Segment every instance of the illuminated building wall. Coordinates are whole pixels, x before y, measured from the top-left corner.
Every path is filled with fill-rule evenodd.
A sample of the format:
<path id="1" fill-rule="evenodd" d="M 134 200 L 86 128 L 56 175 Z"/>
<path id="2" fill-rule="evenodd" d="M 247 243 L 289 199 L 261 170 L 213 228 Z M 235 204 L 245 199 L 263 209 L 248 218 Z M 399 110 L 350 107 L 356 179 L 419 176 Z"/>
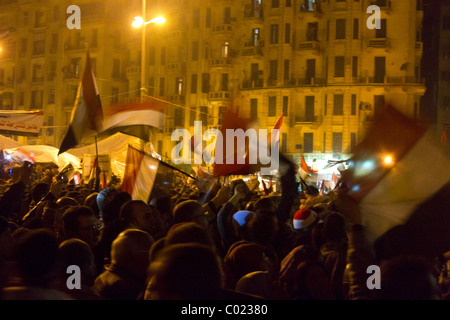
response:
<path id="1" fill-rule="evenodd" d="M 420 69 L 423 46 L 421 33 L 423 13 L 419 1 L 317 0 L 188 0 L 147 1 L 147 17 L 163 14 L 167 21 L 162 27 L 147 25 L 146 54 L 146 94 L 173 103 L 166 110 L 167 118 L 164 132 L 153 132 L 152 141 L 157 151 L 168 159 L 175 143 L 169 140 L 175 128 L 189 128 L 192 133 L 194 120 L 202 120 L 205 129 L 220 126 L 222 113 L 229 105 L 237 106 L 241 115 L 251 120 L 256 128 L 272 129 L 283 111 L 285 116 L 281 132 L 280 150 L 299 162 L 299 154 L 304 154 L 308 161 L 331 155 L 347 154 L 352 145 L 359 141 L 373 118 L 388 102 L 412 116 L 419 116 L 420 100 L 425 91 Z M 8 0 L 0 3 L 0 30 L 13 29 L 6 39 L 12 43 L 0 53 L 0 79 L 1 107 L 5 109 L 44 109 L 46 125 L 38 138 L 18 138 L 23 142 L 58 146 L 69 120 L 78 84 L 87 41 L 94 64 L 98 87 L 104 104 L 136 99 L 140 97 L 141 51 L 140 30 L 131 28 L 133 17 L 141 14 L 141 1 L 52 1 Z M 66 7 L 75 3 L 81 7 L 81 30 L 69 30 L 66 26 Z M 369 30 L 365 22 L 371 15 L 365 11 L 370 4 L 377 4 L 381 9 L 381 30 Z"/>

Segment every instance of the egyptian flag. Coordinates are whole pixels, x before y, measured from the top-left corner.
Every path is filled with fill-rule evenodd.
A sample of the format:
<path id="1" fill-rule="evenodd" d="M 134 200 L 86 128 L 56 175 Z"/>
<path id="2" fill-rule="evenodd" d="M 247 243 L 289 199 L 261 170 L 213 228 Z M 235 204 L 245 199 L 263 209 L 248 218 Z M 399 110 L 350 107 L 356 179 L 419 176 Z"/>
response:
<path id="1" fill-rule="evenodd" d="M 117 132 L 119 132 L 137 137 L 146 141 L 149 140 L 150 129 L 152 126 L 161 130 L 164 128 L 164 107 L 167 103 L 161 100 L 149 98 L 141 102 L 119 103 L 106 106 L 103 107 L 103 120 L 99 125 L 101 128 L 101 137 L 105 136 L 109 136 Z"/>
<path id="2" fill-rule="evenodd" d="M 300 172 L 301 177 L 302 179 L 306 179 L 309 175 L 313 173 L 312 170 L 307 164 L 305 160 L 303 155 L 301 155 Z"/>
<path id="3" fill-rule="evenodd" d="M 174 175 L 172 167 L 149 155 L 131 146 L 128 146 L 124 175 L 121 190 L 130 194 L 133 200 L 141 200 L 148 203 L 151 198 L 170 195 L 170 191 L 172 184 L 172 179 Z"/>
<path id="4" fill-rule="evenodd" d="M 396 245 L 403 251 L 407 250 L 411 253 L 438 254 L 450 249 L 450 157 L 442 148 L 433 131 L 401 113 L 389 105 L 380 115 L 375 118 L 365 137 L 353 150 L 349 168 L 342 172 L 341 187 L 347 189 L 350 196 L 358 203 L 369 238 L 378 248 L 388 248 L 392 251 Z"/>
<path id="5" fill-rule="evenodd" d="M 221 131 L 222 135 L 222 146 L 218 146 L 216 140 L 216 146 L 221 147 L 222 149 L 222 155 L 219 159 L 217 150 L 215 153 L 216 155 L 213 171 L 213 176 L 247 175 L 259 172 L 263 166 L 259 161 L 256 161 L 258 163 L 250 163 L 250 152 L 254 154 L 258 155 L 257 160 L 259 159 L 259 148 L 268 148 L 270 143 L 271 150 L 273 148 L 278 148 L 280 135 L 279 131 L 281 127 L 283 119 L 283 113 L 274 126 L 274 131 L 269 132 L 267 138 L 267 145 L 263 146 L 262 141 L 259 141 L 259 134 L 258 137 L 258 143 L 255 145 L 249 145 L 248 139 L 246 139 L 244 144 L 233 143 L 235 149 L 230 152 L 227 147 L 227 130 L 231 130 L 235 131 L 241 129 L 245 132 L 249 129 L 249 124 L 248 120 L 239 116 L 239 110 L 237 109 L 230 108 L 224 113 Z M 276 136 L 272 137 L 272 132 L 276 132 Z"/>
<path id="6" fill-rule="evenodd" d="M 93 72 L 89 55 L 87 51 L 86 58 L 85 68 L 78 88 L 77 95 L 71 117 L 70 124 L 61 144 L 58 154 L 62 153 L 85 142 L 87 139 L 97 135 L 100 129 L 99 124 L 103 119 L 103 114 L 101 101 Z"/>

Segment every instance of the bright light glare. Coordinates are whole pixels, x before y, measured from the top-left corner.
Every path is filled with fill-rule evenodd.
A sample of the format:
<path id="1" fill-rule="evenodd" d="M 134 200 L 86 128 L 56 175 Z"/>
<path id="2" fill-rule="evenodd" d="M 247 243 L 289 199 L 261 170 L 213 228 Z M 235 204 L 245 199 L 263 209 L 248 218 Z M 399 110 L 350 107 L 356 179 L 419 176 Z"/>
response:
<path id="1" fill-rule="evenodd" d="M 138 28 L 145 24 L 145 25 L 151 23 L 162 24 L 166 21 L 165 18 L 161 17 L 157 17 L 145 22 L 144 21 L 142 17 L 137 16 L 133 19 L 136 19 L 132 22 L 132 26 L 136 28 Z"/>
<path id="2" fill-rule="evenodd" d="M 154 23 L 161 24 L 165 22 L 165 18 L 161 17 L 157 17 L 150 20 L 151 21 L 146 22 L 146 24 L 150 23 Z"/>
<path id="3" fill-rule="evenodd" d="M 144 22 L 143 18 L 141 17 L 136 16 L 134 19 L 136 19 L 132 22 L 132 26 L 136 28 L 138 28 L 142 26 Z"/>
<path id="4" fill-rule="evenodd" d="M 385 157 L 384 155 L 383 162 L 385 166 L 392 166 L 394 162 L 393 158 L 391 157 L 393 156 L 387 155 Z"/>

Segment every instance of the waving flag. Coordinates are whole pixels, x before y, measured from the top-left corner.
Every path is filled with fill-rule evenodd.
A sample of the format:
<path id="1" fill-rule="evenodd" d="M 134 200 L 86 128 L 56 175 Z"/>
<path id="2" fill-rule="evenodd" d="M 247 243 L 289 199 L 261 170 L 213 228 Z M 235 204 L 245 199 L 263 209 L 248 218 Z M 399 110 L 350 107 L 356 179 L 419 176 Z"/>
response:
<path id="1" fill-rule="evenodd" d="M 165 116 L 163 110 L 164 102 L 153 98 L 149 98 L 141 102 L 121 103 L 109 105 L 103 107 L 103 119 L 99 124 L 100 130 L 102 135 L 111 135 L 117 132 L 120 132 L 140 138 L 147 141 L 149 138 L 149 133 L 150 127 L 153 127 L 163 129 Z"/>
<path id="2" fill-rule="evenodd" d="M 68 150 L 81 144 L 98 133 L 100 129 L 98 124 L 102 122 L 103 114 L 101 102 L 94 76 L 89 55 L 87 51 L 85 67 L 80 84 L 79 85 L 77 95 L 71 117 L 70 124 L 59 149 L 59 154 Z"/>
<path id="3" fill-rule="evenodd" d="M 213 176 L 244 175 L 252 174 L 260 171 L 265 168 L 258 157 L 261 155 L 261 150 L 265 149 L 270 150 L 271 166 L 273 161 L 278 161 L 273 153 L 275 150 L 277 155 L 279 154 L 279 149 L 280 130 L 283 120 L 283 113 L 280 117 L 274 127 L 267 135 L 266 141 L 257 140 L 257 143 L 250 141 L 250 138 L 240 145 L 233 143 L 234 150 L 228 150 L 227 141 L 227 132 L 230 130 L 241 130 L 245 132 L 250 129 L 248 120 L 239 116 L 238 110 L 229 109 L 224 113 L 221 131 L 223 139 L 221 149 L 222 147 L 222 158 L 216 157 L 214 165 Z M 258 155 L 256 163 L 251 162 L 250 152 L 253 156 Z M 244 160 L 238 158 L 243 156 Z M 261 137 L 257 134 L 258 139 Z M 271 135 L 275 132 L 275 136 Z"/>
<path id="4" fill-rule="evenodd" d="M 141 200 L 147 203 L 153 198 L 157 198 L 161 196 L 167 196 L 171 195 L 171 188 L 175 170 L 191 178 L 193 177 L 151 156 L 146 153 L 135 148 L 129 145 L 127 152 L 126 164 L 122 184 L 121 190 L 130 194 L 133 200 Z"/>
<path id="5" fill-rule="evenodd" d="M 449 200 L 450 172 L 450 158 L 441 147 L 432 131 L 406 116 L 389 105 L 374 121 L 365 138 L 354 149 L 350 164 L 350 168 L 342 173 L 342 183 L 348 190 L 349 195 L 357 201 L 363 216 L 363 222 L 367 227 L 370 240 L 374 241 L 396 226 L 402 226 L 413 232 L 408 232 L 408 242 L 417 248 L 424 244 L 427 248 L 423 251 L 441 250 L 443 248 L 450 249 L 450 204 Z"/>

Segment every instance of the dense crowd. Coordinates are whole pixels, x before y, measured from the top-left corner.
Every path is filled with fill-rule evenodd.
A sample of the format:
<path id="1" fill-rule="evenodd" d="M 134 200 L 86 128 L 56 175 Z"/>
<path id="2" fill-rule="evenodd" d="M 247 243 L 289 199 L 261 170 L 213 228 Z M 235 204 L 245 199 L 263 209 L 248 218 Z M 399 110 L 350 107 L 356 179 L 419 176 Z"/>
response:
<path id="1" fill-rule="evenodd" d="M 91 186 L 75 186 L 54 169 L 44 169 L 25 163 L 3 177 L 1 184 L 0 213 L 0 299 L 151 300 L 182 300 L 203 299 L 226 300 L 291 300 L 410 299 L 416 300 L 447 299 L 449 286 L 446 253 L 430 256 L 414 254 L 407 250 L 386 250 L 386 246 L 373 246 L 367 239 L 358 206 L 339 188 L 323 194 L 311 185 L 300 192 L 296 168 L 292 166 L 280 177 L 277 188 L 236 179 L 226 183 L 219 179 L 207 189 L 200 187 L 201 180 L 178 176 L 171 193 L 150 199 L 148 203 L 134 199 L 116 185 L 97 190 Z M 380 289 L 370 285 L 368 266 L 380 266 Z M 77 287 L 71 272 L 69 266 L 79 266 L 82 286 Z"/>

